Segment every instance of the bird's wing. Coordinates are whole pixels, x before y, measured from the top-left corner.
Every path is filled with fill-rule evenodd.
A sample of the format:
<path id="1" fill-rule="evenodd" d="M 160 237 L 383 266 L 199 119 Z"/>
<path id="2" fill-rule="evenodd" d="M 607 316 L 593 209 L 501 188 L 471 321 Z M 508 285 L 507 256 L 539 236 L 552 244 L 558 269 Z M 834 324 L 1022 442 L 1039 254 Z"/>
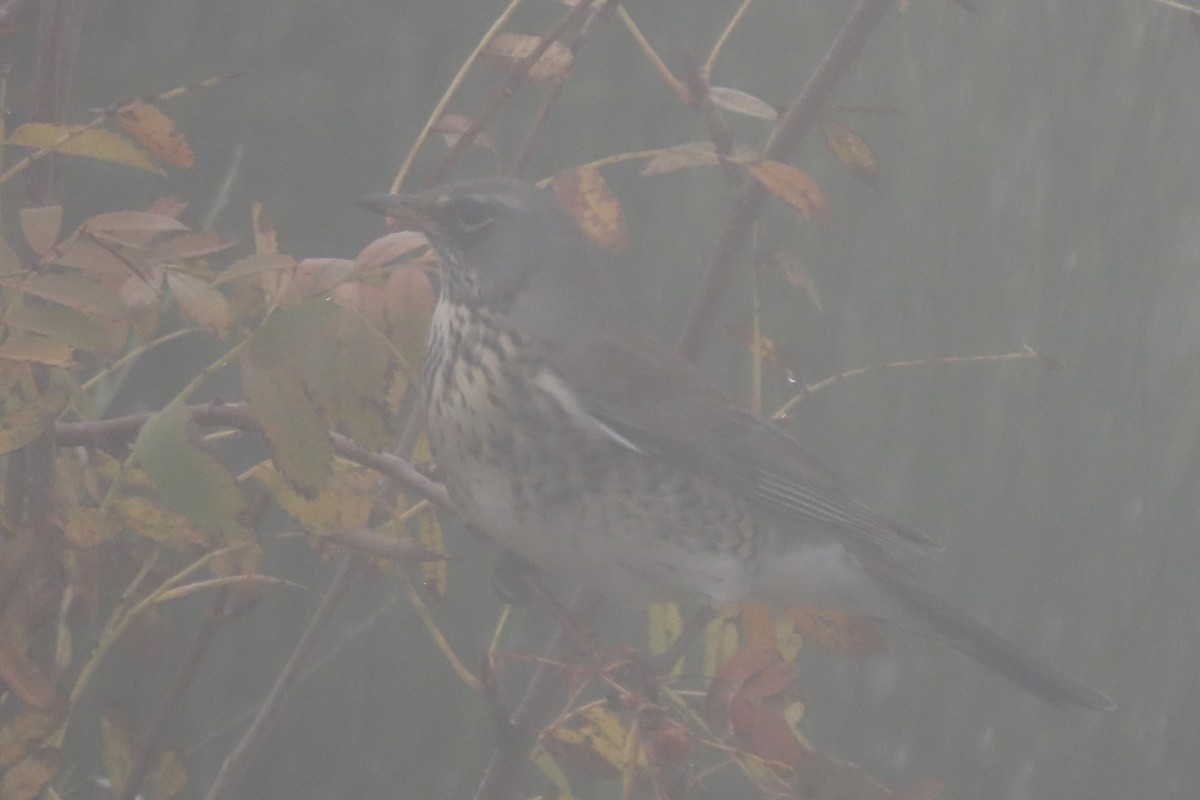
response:
<path id="1" fill-rule="evenodd" d="M 650 337 L 625 330 L 622 334 L 550 355 L 552 367 L 577 397 L 581 407 L 623 446 L 670 461 L 682 468 L 718 479 L 753 504 L 802 527 L 806 521 L 830 524 L 854 539 L 923 550 L 935 548 L 934 543 L 920 532 L 876 514 L 852 498 L 833 473 L 805 452 L 798 441 L 777 425 L 738 408 L 691 363 Z"/>

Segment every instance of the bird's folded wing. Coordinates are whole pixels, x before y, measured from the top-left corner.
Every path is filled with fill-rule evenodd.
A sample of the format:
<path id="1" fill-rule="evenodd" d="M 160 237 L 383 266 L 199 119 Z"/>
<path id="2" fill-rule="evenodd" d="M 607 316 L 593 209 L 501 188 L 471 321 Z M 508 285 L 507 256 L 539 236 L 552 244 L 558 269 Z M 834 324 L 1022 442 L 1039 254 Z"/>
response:
<path id="1" fill-rule="evenodd" d="M 551 364 L 585 409 L 622 445 L 669 461 L 681 468 L 717 479 L 754 504 L 802 528 L 806 521 L 832 525 L 853 539 L 922 550 L 934 548 L 934 543 L 918 531 L 882 517 L 852 498 L 834 474 L 806 453 L 799 443 L 779 426 L 736 407 L 726 395 L 710 383 L 695 366 L 652 338 L 625 330 L 620 336 L 582 345 L 584 352 L 551 353 Z"/>

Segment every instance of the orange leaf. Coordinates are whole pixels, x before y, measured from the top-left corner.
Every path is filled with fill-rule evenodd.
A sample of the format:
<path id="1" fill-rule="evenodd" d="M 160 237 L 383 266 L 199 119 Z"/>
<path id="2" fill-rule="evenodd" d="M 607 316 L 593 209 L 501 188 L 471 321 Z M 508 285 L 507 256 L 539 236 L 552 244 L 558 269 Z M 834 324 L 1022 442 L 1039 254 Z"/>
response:
<path id="1" fill-rule="evenodd" d="M 830 148 L 840 163 L 856 176 L 873 185 L 877 182 L 879 173 L 877 161 L 868 143 L 846 125 L 831 119 L 824 119 L 821 123 L 821 127 Z"/>
<path id="2" fill-rule="evenodd" d="M 502 33 L 494 37 L 488 44 L 481 55 L 482 59 L 494 68 L 507 71 L 514 68 L 535 51 L 541 40 L 540 37 L 520 34 Z M 573 62 L 573 55 L 570 49 L 559 42 L 552 42 L 549 47 L 529 69 L 528 76 L 532 80 L 544 82 L 560 80 L 565 77 Z"/>
<path id="3" fill-rule="evenodd" d="M 795 381 L 795 370 L 773 340 L 760 332 L 756 336 L 753 330 L 745 326 L 729 326 L 727 330 L 731 336 L 750 350 L 754 355 L 784 371 L 789 380 Z"/>
<path id="4" fill-rule="evenodd" d="M 858 617 L 835 611 L 816 609 L 792 609 L 788 615 L 795 629 L 831 652 L 844 657 L 874 656 L 886 652 L 886 643 L 876 624 L 865 617 Z"/>
<path id="5" fill-rule="evenodd" d="M 147 103 L 136 103 L 118 112 L 116 116 L 116 122 L 123 130 L 135 139 L 155 157 L 164 162 L 185 169 L 190 169 L 195 165 L 194 155 L 185 137 L 177 131 L 172 120 L 156 107 Z"/>
<path id="6" fill-rule="evenodd" d="M 578 222 L 584 231 L 599 247 L 612 252 L 620 252 L 628 243 L 628 234 L 621 207 L 598 171 L 589 167 L 582 167 L 577 169 L 560 172 L 554 176 L 553 186 L 556 196 Z"/>
<path id="7" fill-rule="evenodd" d="M 412 231 L 396 231 L 374 240 L 361 250 L 355 259 L 355 273 L 361 274 L 375 271 L 399 261 L 413 252 L 429 245 L 428 240 L 423 233 Z"/>
<path id="8" fill-rule="evenodd" d="M 221 337 L 225 336 L 232 322 L 232 312 L 226 297 L 208 281 L 185 273 L 171 271 L 167 272 L 167 282 L 182 314 L 192 322 L 208 329 Z"/>
<path id="9" fill-rule="evenodd" d="M 751 173 L 766 189 L 795 208 L 805 216 L 814 220 L 823 227 L 831 228 L 833 224 L 830 206 L 816 183 L 803 171 L 789 164 L 775 161 L 764 161 L 748 165 Z"/>
<path id="10" fill-rule="evenodd" d="M 44 258 L 52 251 L 61 229 L 63 210 L 61 206 L 48 206 L 50 207 L 26 208 L 20 210 L 20 221 L 26 241 L 32 250 L 39 256 Z"/>

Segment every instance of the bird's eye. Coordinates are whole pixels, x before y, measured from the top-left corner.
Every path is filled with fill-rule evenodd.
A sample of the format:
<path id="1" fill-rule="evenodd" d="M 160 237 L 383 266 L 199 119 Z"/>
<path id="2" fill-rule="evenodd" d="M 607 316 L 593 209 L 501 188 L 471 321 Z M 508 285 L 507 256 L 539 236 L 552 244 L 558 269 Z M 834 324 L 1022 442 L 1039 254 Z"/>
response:
<path id="1" fill-rule="evenodd" d="M 494 220 L 495 216 L 494 210 L 486 203 L 473 197 L 463 197 L 455 201 L 448 210 L 451 221 L 461 233 L 469 233 L 477 231 L 485 227 Z"/>

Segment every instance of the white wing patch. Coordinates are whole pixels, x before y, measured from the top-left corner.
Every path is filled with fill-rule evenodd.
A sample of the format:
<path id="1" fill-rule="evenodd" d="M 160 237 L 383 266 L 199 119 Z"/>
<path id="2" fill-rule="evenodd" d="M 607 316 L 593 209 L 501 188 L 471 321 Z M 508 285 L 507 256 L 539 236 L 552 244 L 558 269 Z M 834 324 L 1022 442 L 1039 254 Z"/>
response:
<path id="1" fill-rule="evenodd" d="M 638 454 L 646 455 L 642 449 L 588 412 L 579 401 L 575 394 L 558 375 L 548 368 L 543 368 L 535 380 L 536 385 L 557 401 L 571 419 L 582 426 Z"/>

